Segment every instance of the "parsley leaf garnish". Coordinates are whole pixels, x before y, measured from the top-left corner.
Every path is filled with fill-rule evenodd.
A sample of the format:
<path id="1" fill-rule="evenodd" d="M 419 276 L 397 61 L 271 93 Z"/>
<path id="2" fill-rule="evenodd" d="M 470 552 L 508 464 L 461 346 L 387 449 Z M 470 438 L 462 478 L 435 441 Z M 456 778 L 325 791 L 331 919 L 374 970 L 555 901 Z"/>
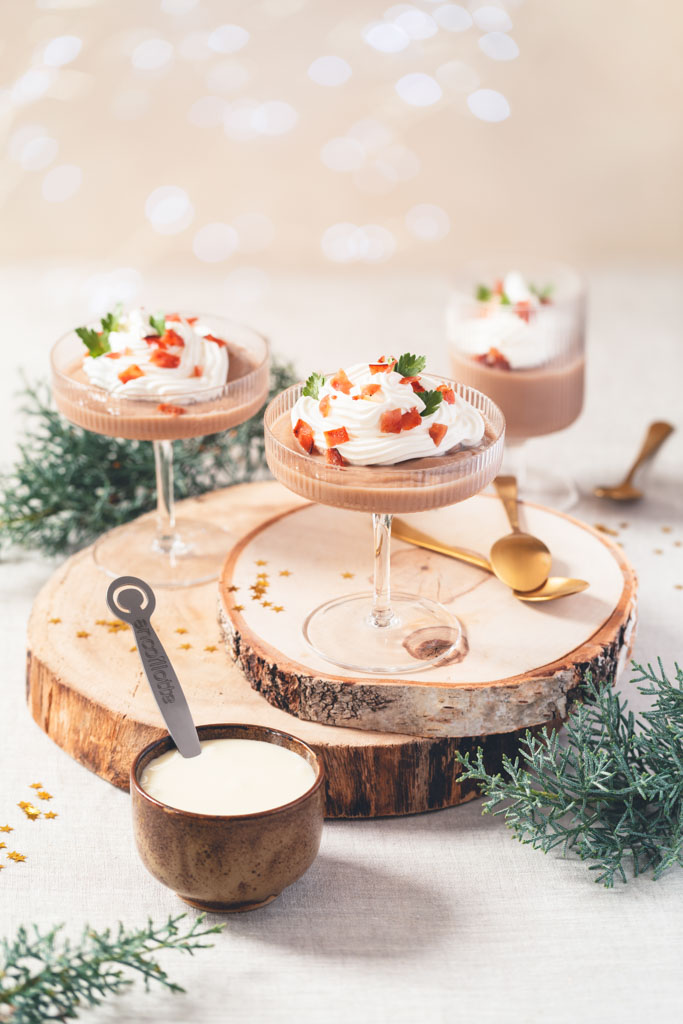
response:
<path id="1" fill-rule="evenodd" d="M 543 289 L 531 283 L 529 285 L 529 289 L 540 301 L 548 301 L 553 292 L 554 288 L 553 284 L 547 284 Z"/>
<path id="2" fill-rule="evenodd" d="M 501 305 L 511 305 L 511 301 L 505 292 L 502 292 L 500 297 Z"/>
<path id="3" fill-rule="evenodd" d="M 166 330 L 165 317 L 161 314 L 156 317 L 150 314 L 149 321 L 155 333 L 159 336 L 163 336 Z"/>
<path id="4" fill-rule="evenodd" d="M 419 393 L 418 396 L 424 403 L 426 407 L 419 413 L 423 418 L 433 414 L 441 403 L 443 399 L 443 393 L 437 389 L 433 391 L 427 391 Z"/>
<path id="5" fill-rule="evenodd" d="M 302 391 L 302 395 L 318 400 L 320 388 L 325 384 L 325 376 L 322 374 L 313 372 L 306 381 Z"/>
<path id="6" fill-rule="evenodd" d="M 409 353 L 404 353 L 398 360 L 394 369 L 403 377 L 417 376 L 425 368 L 426 362 L 426 357 L 422 356 L 413 355 Z"/>
<path id="7" fill-rule="evenodd" d="M 476 286 L 475 295 L 477 301 L 484 302 L 490 301 L 492 297 L 492 293 L 491 289 L 484 285 L 480 284 Z"/>
<path id="8" fill-rule="evenodd" d="M 87 347 L 91 356 L 96 358 L 110 351 L 109 334 L 119 329 L 122 307 L 119 303 L 113 311 L 106 314 L 101 318 L 101 332 L 85 327 L 76 328 L 75 332 Z"/>

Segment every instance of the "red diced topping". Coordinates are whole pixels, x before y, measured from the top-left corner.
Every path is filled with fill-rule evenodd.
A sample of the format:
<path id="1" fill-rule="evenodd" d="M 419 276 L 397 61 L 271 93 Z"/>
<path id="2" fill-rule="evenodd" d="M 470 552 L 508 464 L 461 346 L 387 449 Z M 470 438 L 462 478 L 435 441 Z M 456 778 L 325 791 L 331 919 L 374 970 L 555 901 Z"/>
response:
<path id="1" fill-rule="evenodd" d="M 346 442 L 350 439 L 346 427 L 342 427 L 327 431 L 324 432 L 325 439 L 328 447 L 333 447 Z"/>
<path id="2" fill-rule="evenodd" d="M 186 410 L 182 407 L 176 405 L 165 403 L 160 403 L 157 407 L 157 411 L 164 414 L 175 416 L 179 416 L 185 414 Z"/>
<path id="3" fill-rule="evenodd" d="M 164 316 L 165 321 L 176 322 L 181 322 L 183 318 L 177 313 L 171 313 Z"/>
<path id="4" fill-rule="evenodd" d="M 152 353 L 150 361 L 155 365 L 161 368 L 172 369 L 177 368 L 180 363 L 180 356 L 173 354 L 162 348 L 159 348 Z"/>
<path id="5" fill-rule="evenodd" d="M 137 378 L 144 376 L 144 372 L 137 364 L 133 364 L 125 370 L 118 374 L 119 380 L 124 384 Z"/>
<path id="6" fill-rule="evenodd" d="M 161 344 L 165 346 L 169 345 L 177 347 L 184 347 L 184 341 L 181 336 L 176 333 L 173 329 L 167 329 L 161 339 Z"/>
<path id="7" fill-rule="evenodd" d="M 443 401 L 449 404 L 455 404 L 455 395 L 453 389 L 449 385 L 445 384 L 441 384 L 435 389 L 443 394 Z"/>
<path id="8" fill-rule="evenodd" d="M 420 425 L 422 419 L 416 407 L 415 406 L 401 416 L 401 430 L 410 430 Z"/>
<path id="9" fill-rule="evenodd" d="M 330 396 L 326 395 L 320 400 L 319 407 L 320 411 L 323 416 L 326 417 L 329 415 L 331 405 Z"/>
<path id="10" fill-rule="evenodd" d="M 330 382 L 331 385 L 335 390 L 340 391 L 345 394 L 349 394 L 352 386 L 351 382 L 343 369 L 340 369 L 332 378 Z"/>
<path id="11" fill-rule="evenodd" d="M 304 421 L 299 419 L 294 427 L 293 432 L 299 444 L 307 453 L 312 454 L 314 447 L 314 435 L 311 426 Z"/>
<path id="12" fill-rule="evenodd" d="M 366 398 L 370 398 L 376 394 L 381 391 L 381 385 L 377 384 L 369 384 L 362 387 L 359 397 Z"/>
<path id="13" fill-rule="evenodd" d="M 502 279 L 496 279 L 493 284 L 492 292 L 496 295 L 503 295 L 504 288 Z"/>
<path id="14" fill-rule="evenodd" d="M 400 433 L 402 426 L 402 418 L 403 414 L 401 409 L 392 409 L 381 414 L 380 421 L 380 431 L 384 433 Z"/>
<path id="15" fill-rule="evenodd" d="M 396 359 L 386 362 L 381 361 L 375 364 L 369 364 L 369 367 L 371 374 L 384 373 L 392 371 L 397 361 Z"/>
<path id="16" fill-rule="evenodd" d="M 447 432 L 447 425 L 436 423 L 429 428 L 429 434 L 436 446 L 438 447 Z"/>
<path id="17" fill-rule="evenodd" d="M 511 367 L 508 361 L 500 351 L 496 348 L 492 346 L 487 353 L 475 356 L 475 360 L 490 368 L 500 369 L 509 371 Z"/>
<path id="18" fill-rule="evenodd" d="M 201 367 L 197 365 L 195 365 L 193 369 L 192 377 L 200 377 L 203 375 L 203 371 Z"/>
<path id="19" fill-rule="evenodd" d="M 150 345 L 155 344 L 160 344 L 162 343 L 160 335 L 155 334 L 150 334 L 152 335 L 145 336 L 144 340 Z"/>
<path id="20" fill-rule="evenodd" d="M 333 447 L 326 449 L 325 454 L 326 462 L 331 465 L 340 466 L 347 465 L 347 462 L 340 453 L 337 448 Z"/>
<path id="21" fill-rule="evenodd" d="M 530 319 L 531 303 L 527 300 L 523 300 L 516 303 L 515 310 L 516 314 L 523 320 L 528 323 Z"/>
<path id="22" fill-rule="evenodd" d="M 211 334 L 204 335 L 205 339 L 213 342 L 220 347 L 227 347 L 227 343 L 223 340 Z"/>
<path id="23" fill-rule="evenodd" d="M 412 390 L 416 393 L 422 393 L 426 390 L 418 380 L 411 381 Z"/>
<path id="24" fill-rule="evenodd" d="M 118 359 L 122 356 L 120 352 L 108 352 L 110 353 L 106 353 L 106 357 L 110 359 Z"/>

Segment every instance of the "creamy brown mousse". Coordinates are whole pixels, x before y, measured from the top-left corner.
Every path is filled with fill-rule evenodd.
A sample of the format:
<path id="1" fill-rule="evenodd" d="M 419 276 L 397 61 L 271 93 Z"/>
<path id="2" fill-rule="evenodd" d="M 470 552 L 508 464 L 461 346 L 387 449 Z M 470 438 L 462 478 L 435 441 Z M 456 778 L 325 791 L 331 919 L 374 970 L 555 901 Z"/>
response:
<path id="1" fill-rule="evenodd" d="M 488 366 L 475 357 L 461 353 L 451 348 L 452 375 L 455 379 L 484 393 L 504 411 L 507 440 L 518 441 L 529 437 L 548 434 L 568 427 L 579 415 L 583 406 L 584 392 L 585 358 L 581 355 L 569 363 L 551 364 L 523 369 L 511 369 Z"/>
<path id="2" fill-rule="evenodd" d="M 127 398 L 113 395 L 104 389 L 91 384 L 83 369 L 83 359 L 79 360 L 67 372 L 53 376 L 53 391 L 57 408 L 70 421 L 87 430 L 108 436 L 139 440 L 173 440 L 221 432 L 244 422 L 257 413 L 267 399 L 269 370 L 267 359 L 260 363 L 244 348 L 227 340 L 229 360 L 227 383 L 236 385 L 222 396 L 217 388 L 209 389 L 209 397 L 203 400 L 199 391 L 197 400 L 192 400 L 192 380 L 188 381 L 188 395 L 181 398 Z M 255 373 L 255 377 L 241 390 L 238 382 Z"/>
<path id="3" fill-rule="evenodd" d="M 272 425 L 269 430 L 276 443 L 272 443 L 266 431 L 266 454 L 269 467 L 278 480 L 290 490 L 312 501 L 351 510 L 392 514 L 405 514 L 454 504 L 478 493 L 491 479 L 490 468 L 481 456 L 499 437 L 502 427 L 497 431 L 485 419 L 485 434 L 480 444 L 465 449 L 458 447 L 440 456 L 404 461 L 392 466 L 329 466 L 322 454 L 306 454 L 301 448 L 292 431 L 290 414 L 287 410 Z"/>

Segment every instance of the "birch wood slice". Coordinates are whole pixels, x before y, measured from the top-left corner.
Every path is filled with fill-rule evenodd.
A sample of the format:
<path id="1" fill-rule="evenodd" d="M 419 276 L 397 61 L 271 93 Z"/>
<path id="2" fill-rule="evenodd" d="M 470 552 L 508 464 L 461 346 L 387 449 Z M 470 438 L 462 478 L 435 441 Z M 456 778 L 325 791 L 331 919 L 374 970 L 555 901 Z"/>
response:
<path id="1" fill-rule="evenodd" d="M 630 654 L 636 617 L 636 576 L 619 547 L 584 523 L 541 506 L 521 505 L 521 527 L 544 540 L 553 554 L 553 573 L 589 580 L 590 590 L 555 602 L 536 604 L 519 602 L 507 587 L 491 575 L 453 560 L 397 541 L 392 542 L 392 586 L 400 592 L 416 592 L 440 601 L 459 618 L 465 630 L 461 649 L 451 663 L 421 671 L 418 659 L 414 677 L 383 678 L 335 668 L 313 652 L 303 639 L 302 624 L 308 613 L 331 598 L 371 589 L 372 538 L 370 516 L 311 504 L 271 518 L 239 543 L 228 558 L 220 582 L 220 615 L 228 651 L 254 687 L 274 705 L 304 720 L 329 725 L 434 737 L 467 737 L 506 734 L 566 718 L 586 668 L 597 678 L 612 682 Z M 459 505 L 406 517 L 418 530 L 480 552 L 488 552 L 494 540 L 510 530 L 501 504 L 495 496 L 479 495 Z"/>
<path id="2" fill-rule="evenodd" d="M 216 582 L 179 591 L 159 590 L 153 622 L 176 667 L 197 723 L 244 722 L 274 727 L 301 737 L 322 756 L 327 770 L 327 817 L 363 818 L 416 813 L 455 805 L 477 796 L 472 783 L 459 783 L 454 751 L 475 749 L 479 741 L 428 738 L 332 727 L 299 720 L 272 705 L 253 690 L 238 667 L 226 661 L 221 645 L 216 613 L 217 587 Z M 134 649 L 131 630 L 114 627 L 104 599 L 109 580 L 95 565 L 89 548 L 68 560 L 50 579 L 36 599 L 28 629 L 27 696 L 31 714 L 44 731 L 73 758 L 114 785 L 126 790 L 131 761 L 143 746 L 162 735 L 165 730 Z M 219 523 L 242 536 L 276 513 L 302 505 L 302 501 L 274 482 L 233 487 L 181 505 L 189 516 Z M 502 753 L 515 754 L 515 735 L 487 737 L 483 742 L 490 770 L 498 768 Z"/>

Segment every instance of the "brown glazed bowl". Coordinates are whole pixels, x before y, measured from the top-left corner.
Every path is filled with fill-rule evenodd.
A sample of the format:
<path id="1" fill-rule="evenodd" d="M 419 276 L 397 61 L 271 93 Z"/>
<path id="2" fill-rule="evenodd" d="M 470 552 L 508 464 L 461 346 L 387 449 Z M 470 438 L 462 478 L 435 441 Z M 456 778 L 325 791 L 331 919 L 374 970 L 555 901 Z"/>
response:
<path id="1" fill-rule="evenodd" d="M 283 746 L 302 756 L 316 771 L 315 781 L 309 790 L 292 802 L 269 810 L 239 816 L 219 816 L 184 811 L 159 802 L 141 788 L 139 779 L 144 768 L 150 761 L 174 747 L 172 739 L 167 736 L 149 745 L 138 754 L 131 768 L 131 792 L 134 834 L 140 856 L 147 870 L 160 882 L 174 891 L 188 904 L 208 912 L 225 913 L 253 910 L 270 903 L 286 888 L 302 876 L 315 860 L 322 836 L 324 799 L 322 762 L 304 742 L 284 732 L 255 725 L 239 724 L 200 725 L 197 730 L 200 740 L 235 738 L 258 740 Z"/>

